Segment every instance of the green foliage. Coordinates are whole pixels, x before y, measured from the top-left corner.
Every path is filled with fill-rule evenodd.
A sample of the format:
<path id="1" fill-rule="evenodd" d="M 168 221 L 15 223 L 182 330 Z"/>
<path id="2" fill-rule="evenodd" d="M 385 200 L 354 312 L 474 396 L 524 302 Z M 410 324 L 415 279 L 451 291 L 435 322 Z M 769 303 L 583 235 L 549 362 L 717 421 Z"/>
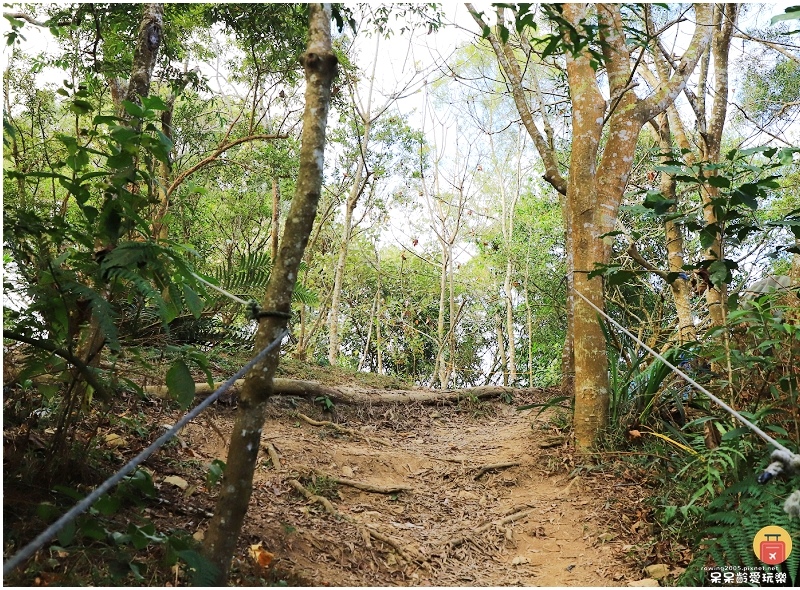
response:
<path id="1" fill-rule="evenodd" d="M 140 507 L 146 506 L 156 493 L 152 478 L 146 470 L 137 470 L 123 480 L 118 487 L 103 496 L 84 514 L 61 530 L 57 537 L 58 545 L 52 545 L 53 549 L 72 552 L 83 551 L 85 547 L 91 546 L 93 555 L 102 555 L 108 559 L 108 575 L 114 584 L 122 584 L 131 577 L 140 582 L 144 580 L 142 573 L 146 568 L 147 561 L 136 559 L 157 546 L 162 548 L 168 567 L 182 561 L 192 573 L 191 578 L 194 584 L 209 585 L 214 566 L 199 553 L 196 543 L 186 531 L 173 530 L 168 533 L 159 532 L 152 521 L 137 515 L 120 530 L 119 517 L 124 509 L 126 515 L 131 513 L 131 504 Z M 62 514 L 64 509 L 46 501 L 37 507 L 37 516 L 45 522 L 53 521 Z M 83 494 L 64 485 L 55 487 L 70 503 L 82 499 Z"/>
<path id="2" fill-rule="evenodd" d="M 334 402 L 326 395 L 322 395 L 324 396 L 319 396 L 314 399 L 314 401 L 320 403 L 322 406 L 324 411 L 329 412 L 333 410 L 335 406 Z"/>
<path id="3" fill-rule="evenodd" d="M 701 540 L 701 548 L 679 581 L 679 585 L 699 585 L 708 584 L 703 567 L 709 565 L 723 566 L 727 565 L 754 568 L 763 566 L 753 551 L 753 540 L 760 529 L 770 525 L 783 527 L 795 540 L 800 533 L 800 526 L 783 511 L 783 501 L 794 489 L 790 482 L 780 481 L 764 485 L 757 484 L 753 475 L 734 484 L 708 504 L 704 520 L 707 525 Z M 800 581 L 800 553 L 793 550 L 788 560 L 779 566 L 779 570 L 787 574 L 789 586 L 797 586 Z"/>

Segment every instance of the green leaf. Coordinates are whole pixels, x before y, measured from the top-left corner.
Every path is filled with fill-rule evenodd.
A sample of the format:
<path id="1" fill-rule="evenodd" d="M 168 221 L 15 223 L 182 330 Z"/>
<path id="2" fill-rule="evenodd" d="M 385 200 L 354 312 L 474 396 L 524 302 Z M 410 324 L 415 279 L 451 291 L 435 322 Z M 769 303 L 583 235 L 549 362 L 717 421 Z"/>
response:
<path id="1" fill-rule="evenodd" d="M 771 22 L 773 25 L 779 22 L 789 20 L 795 20 L 800 19 L 800 6 L 792 6 L 785 9 L 785 13 L 776 15 L 772 17 Z"/>
<path id="2" fill-rule="evenodd" d="M 731 184 L 729 179 L 723 176 L 710 176 L 707 180 L 708 184 L 714 187 L 721 188 L 729 188 Z"/>
<path id="3" fill-rule="evenodd" d="M 57 533 L 57 537 L 59 542 L 61 546 L 67 546 L 72 543 L 73 539 L 74 539 L 77 528 L 75 521 L 70 521 Z"/>
<path id="4" fill-rule="evenodd" d="M 184 561 L 192 572 L 192 577 L 191 582 L 193 586 L 199 586 L 212 587 L 216 586 L 218 571 L 217 567 L 210 561 L 198 552 L 193 550 L 178 551 L 179 558 Z"/>
<path id="5" fill-rule="evenodd" d="M 188 308 L 195 318 L 199 319 L 205 303 L 202 300 L 192 288 L 185 284 L 184 283 L 183 288 L 185 301 Z"/>
<path id="6" fill-rule="evenodd" d="M 80 519 L 78 527 L 81 534 L 95 540 L 104 540 L 107 536 L 107 532 L 105 528 L 101 526 L 97 518 L 91 516 Z"/>
<path id="7" fill-rule="evenodd" d="M 152 96 L 142 97 L 141 101 L 143 106 L 147 109 L 158 110 L 167 110 L 168 108 L 167 104 L 163 100 L 160 96 L 154 95 L 150 95 Z"/>
<path id="8" fill-rule="evenodd" d="M 93 109 L 93 105 L 88 101 L 80 99 L 74 99 L 69 107 L 71 111 L 75 113 L 80 115 L 90 113 Z"/>
<path id="9" fill-rule="evenodd" d="M 97 500 L 93 506 L 101 515 L 109 516 L 116 513 L 120 507 L 121 501 L 117 496 L 112 496 L 108 494 L 105 494 Z"/>
<path id="10" fill-rule="evenodd" d="M 186 410 L 194 399 L 195 393 L 195 384 L 188 367 L 183 360 L 177 359 L 172 365 L 168 371 L 166 377 L 166 383 L 171 397 L 179 402 L 181 409 Z"/>
<path id="11" fill-rule="evenodd" d="M 207 481 L 210 487 L 215 486 L 220 480 L 224 472 L 226 465 L 224 461 L 218 459 L 214 459 L 209 466 L 206 476 Z"/>
<path id="12" fill-rule="evenodd" d="M 648 191 L 642 206 L 651 209 L 653 209 L 655 213 L 659 215 L 667 212 L 669 208 L 676 204 L 676 200 L 666 198 L 658 191 Z"/>
<path id="13" fill-rule="evenodd" d="M 738 266 L 734 261 L 728 260 L 716 260 L 709 265 L 708 269 L 711 282 L 717 287 L 731 282 L 732 278 L 730 268 L 737 268 Z"/>
<path id="14" fill-rule="evenodd" d="M 122 103 L 124 109 L 130 116 L 142 119 L 145 113 L 145 109 L 141 106 L 135 103 L 130 101 L 124 100 Z"/>

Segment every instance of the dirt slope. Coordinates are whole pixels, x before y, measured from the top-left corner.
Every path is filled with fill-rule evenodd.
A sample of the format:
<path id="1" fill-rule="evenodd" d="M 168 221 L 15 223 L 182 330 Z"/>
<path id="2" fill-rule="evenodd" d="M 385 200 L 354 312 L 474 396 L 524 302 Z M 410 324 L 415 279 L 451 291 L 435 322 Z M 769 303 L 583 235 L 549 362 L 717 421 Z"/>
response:
<path id="1" fill-rule="evenodd" d="M 279 452 L 281 468 L 275 470 L 265 452 L 260 460 L 251 507 L 241 543 L 241 555 L 232 577 L 255 566 L 246 546 L 259 544 L 275 556 L 263 577 L 307 585 L 388 586 L 392 585 L 531 586 L 617 586 L 642 577 L 618 560 L 619 551 L 604 525 L 602 501 L 592 496 L 579 480 L 556 474 L 559 451 L 539 448 L 549 433 L 531 425 L 532 415 L 500 402 L 437 407 L 405 406 L 337 407 L 334 417 L 317 410 L 312 418 L 333 421 L 352 430 L 348 433 L 308 423 L 296 413 L 316 410 L 302 403 L 296 410 L 280 400 L 272 408 L 261 439 Z M 197 459 L 226 458 L 225 444 L 215 429 L 225 436 L 230 432 L 233 410 L 220 410 L 211 420 L 188 426 L 182 436 Z M 410 486 L 412 490 L 383 495 L 332 482 L 335 477 L 369 484 Z M 308 502 L 289 482 L 298 480 L 309 492 L 326 496 L 338 514 L 330 515 L 319 502 Z M 520 465 L 480 472 L 480 467 L 512 462 Z"/>

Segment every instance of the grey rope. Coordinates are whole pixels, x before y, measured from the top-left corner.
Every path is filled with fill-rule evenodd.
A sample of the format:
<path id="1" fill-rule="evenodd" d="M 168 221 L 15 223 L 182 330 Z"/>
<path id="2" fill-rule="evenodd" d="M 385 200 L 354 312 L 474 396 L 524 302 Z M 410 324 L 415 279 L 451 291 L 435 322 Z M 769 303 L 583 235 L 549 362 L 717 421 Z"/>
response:
<path id="1" fill-rule="evenodd" d="M 218 292 L 234 301 L 246 306 L 250 305 L 250 301 L 246 301 L 215 285 L 204 279 L 196 273 L 192 272 L 191 273 L 195 278 Z"/>
<path id="2" fill-rule="evenodd" d="M 279 345 L 288 332 L 284 328 L 274 340 L 240 370 L 226 381 L 212 394 L 182 418 L 171 428 L 144 450 L 82 500 L 13 556 L 3 564 L 3 575 L 7 576 L 22 562 L 30 557 L 70 522 L 74 520 L 85 511 L 103 495 L 143 462 L 178 432 L 181 428 L 198 415 L 239 379 L 243 376 L 258 362 Z"/>
<path id="3" fill-rule="evenodd" d="M 228 298 L 247 307 L 249 319 L 258 320 L 268 317 L 275 317 L 283 319 L 291 319 L 292 315 L 291 313 L 272 310 L 261 310 L 256 301 L 252 300 L 246 301 L 220 287 L 215 285 L 193 272 L 191 273 L 196 279 Z"/>
<path id="4" fill-rule="evenodd" d="M 795 455 L 788 449 L 779 443 L 754 424 L 747 419 L 720 399 L 715 396 L 681 370 L 676 367 L 608 315 L 595 305 L 580 292 L 573 288 L 574 292 L 599 313 L 659 360 L 697 389 L 757 434 L 764 440 L 776 448 L 790 455 Z"/>

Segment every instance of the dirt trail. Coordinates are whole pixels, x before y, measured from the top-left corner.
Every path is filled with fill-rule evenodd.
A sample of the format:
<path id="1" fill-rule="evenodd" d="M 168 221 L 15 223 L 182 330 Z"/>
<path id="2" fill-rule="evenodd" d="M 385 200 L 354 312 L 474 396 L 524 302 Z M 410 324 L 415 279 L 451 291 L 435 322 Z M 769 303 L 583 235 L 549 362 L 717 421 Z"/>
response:
<path id="1" fill-rule="evenodd" d="M 618 586 L 642 577 L 618 560 L 619 549 L 604 525 L 602 500 L 593 497 L 580 478 L 571 480 L 563 474 L 551 477 L 559 452 L 540 448 L 548 433 L 531 426 L 533 415 L 497 401 L 468 407 L 379 406 L 339 409 L 333 420 L 355 432 L 349 434 L 307 423 L 295 413 L 314 411 L 304 404 L 297 409 L 273 407 L 263 432 L 262 443 L 272 443 L 280 455 L 281 469 L 274 469 L 265 452 L 259 463 L 243 544 L 260 544 L 275 555 L 272 567 L 305 585 L 387 586 L 391 585 L 532 586 Z M 221 438 L 201 422 L 187 427 L 185 436 L 200 457 L 225 459 L 225 449 Z M 386 486 L 390 484 L 410 486 L 413 490 L 390 494 L 368 492 L 332 482 L 327 476 Z M 327 496 L 343 518 L 328 515 L 320 504 L 307 501 L 287 482 L 299 479 L 311 492 Z M 222 411 L 212 419 L 225 437 L 230 432 L 232 411 Z M 369 538 L 368 527 L 397 542 L 409 560 L 385 542 Z M 480 467 L 504 463 L 519 463 L 480 474 Z M 331 419 L 317 410 L 315 419 Z M 490 524 L 510 516 L 505 524 Z"/>

